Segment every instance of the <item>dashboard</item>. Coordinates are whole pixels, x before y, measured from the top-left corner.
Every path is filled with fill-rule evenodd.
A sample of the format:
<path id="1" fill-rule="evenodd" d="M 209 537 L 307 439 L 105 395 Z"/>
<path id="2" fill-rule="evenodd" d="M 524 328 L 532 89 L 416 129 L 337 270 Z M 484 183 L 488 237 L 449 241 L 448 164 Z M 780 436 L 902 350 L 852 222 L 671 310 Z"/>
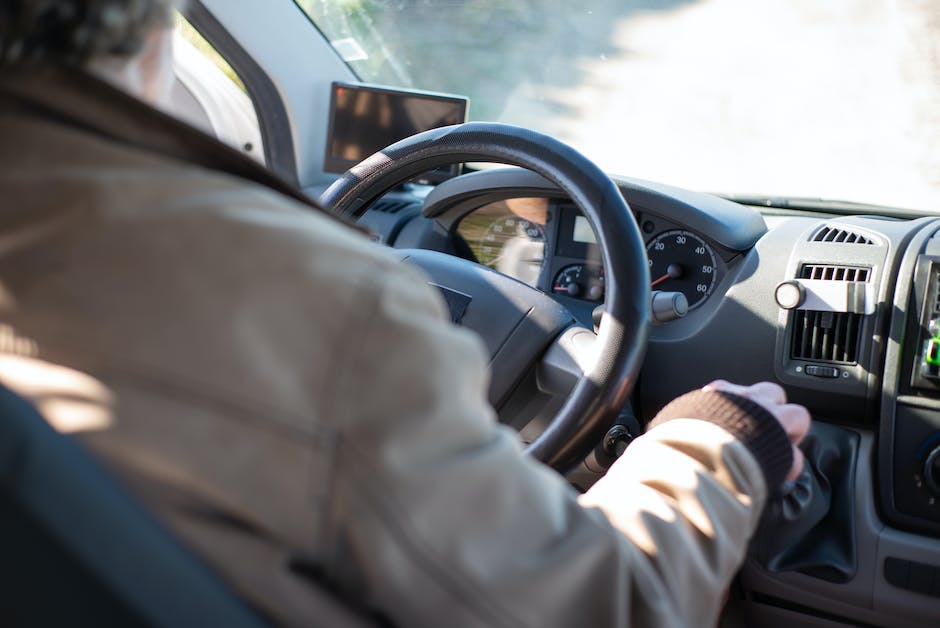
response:
<path id="1" fill-rule="evenodd" d="M 622 430 L 636 430 L 674 397 L 719 378 L 745 383 L 768 379 L 785 386 L 789 398 L 810 408 L 815 426 L 803 446 L 811 478 L 801 490 L 778 498 L 770 509 L 778 519 L 758 530 L 740 581 L 750 616 L 767 625 L 935 626 L 940 622 L 940 218 L 894 215 L 857 215 L 759 208 L 644 181 L 614 177 L 644 237 L 652 289 L 684 295 L 688 313 L 652 327 L 642 372 L 631 401 L 618 423 Z M 394 248 L 434 250 L 475 261 L 547 293 L 587 326 L 604 299 L 604 273 L 592 232 L 575 206 L 550 183 L 524 170 L 504 169 L 466 175 L 441 184 L 423 198 L 407 192 L 388 194 L 359 221 Z M 501 417 L 530 413 L 522 423 L 512 423 L 523 432 L 559 407 L 550 401 L 535 409 L 515 406 L 511 398 L 498 410 Z M 605 470 L 596 460 L 568 476 L 575 485 L 587 487 Z"/>

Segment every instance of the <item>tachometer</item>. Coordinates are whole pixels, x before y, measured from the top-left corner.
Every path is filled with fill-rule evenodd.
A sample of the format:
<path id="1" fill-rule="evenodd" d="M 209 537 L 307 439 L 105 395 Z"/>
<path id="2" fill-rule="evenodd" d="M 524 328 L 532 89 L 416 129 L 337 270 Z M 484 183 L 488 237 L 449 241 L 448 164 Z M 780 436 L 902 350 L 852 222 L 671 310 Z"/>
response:
<path id="1" fill-rule="evenodd" d="M 711 247 L 699 237 L 690 232 L 682 230 L 672 230 L 660 234 L 647 245 L 651 279 L 651 285 L 654 289 L 684 293 L 690 309 L 698 306 L 712 293 L 717 277 L 717 269 L 715 255 Z"/>

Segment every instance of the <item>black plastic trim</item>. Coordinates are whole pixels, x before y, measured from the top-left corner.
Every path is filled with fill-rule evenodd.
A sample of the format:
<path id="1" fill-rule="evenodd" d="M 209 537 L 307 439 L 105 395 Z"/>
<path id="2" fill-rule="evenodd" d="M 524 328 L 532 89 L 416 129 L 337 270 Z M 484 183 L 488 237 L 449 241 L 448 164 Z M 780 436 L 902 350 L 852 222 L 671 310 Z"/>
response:
<path id="1" fill-rule="evenodd" d="M 192 26 L 223 56 L 244 83 L 256 112 L 264 144 L 265 161 L 268 167 L 294 185 L 299 183 L 295 152 L 287 110 L 274 83 L 263 69 L 199 0 L 190 0 L 183 13 Z"/>

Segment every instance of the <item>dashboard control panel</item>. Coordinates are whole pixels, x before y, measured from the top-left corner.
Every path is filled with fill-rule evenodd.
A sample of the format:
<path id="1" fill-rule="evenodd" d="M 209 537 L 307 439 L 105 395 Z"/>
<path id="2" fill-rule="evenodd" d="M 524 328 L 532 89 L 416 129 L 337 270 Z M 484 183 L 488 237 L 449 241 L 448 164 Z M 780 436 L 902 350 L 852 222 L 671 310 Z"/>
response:
<path id="1" fill-rule="evenodd" d="M 915 358 L 915 364 L 912 370 L 911 385 L 919 390 L 940 392 L 940 257 L 921 255 L 918 259 L 915 275 L 915 286 L 919 287 L 921 303 L 917 303 L 918 318 L 916 330 L 918 351 Z"/>
<path id="2" fill-rule="evenodd" d="M 917 254 L 914 265 L 909 304 L 905 312 L 906 330 L 903 340 L 903 366 L 898 399 L 887 421 L 883 418 L 883 460 L 890 471 L 890 479 L 882 491 L 888 518 L 891 522 L 902 527 L 940 536 L 940 256 L 936 250 L 938 242 L 928 240 L 928 249 Z"/>
<path id="3" fill-rule="evenodd" d="M 903 404 L 898 406 L 893 447 L 893 479 L 894 505 L 902 514 L 940 525 L 940 411 L 929 408 Z"/>
<path id="4" fill-rule="evenodd" d="M 468 248 L 471 259 L 558 297 L 593 306 L 603 303 L 605 296 L 605 272 L 599 256 L 595 234 L 581 212 L 568 200 L 546 197 L 512 197 L 489 202 L 471 208 L 454 223 L 453 231 Z M 674 320 L 703 305 L 713 293 L 726 269 L 726 260 L 735 255 L 710 242 L 705 236 L 634 206 L 635 217 L 645 235 L 651 288 L 660 298 L 654 305 L 654 319 L 658 324 Z"/>

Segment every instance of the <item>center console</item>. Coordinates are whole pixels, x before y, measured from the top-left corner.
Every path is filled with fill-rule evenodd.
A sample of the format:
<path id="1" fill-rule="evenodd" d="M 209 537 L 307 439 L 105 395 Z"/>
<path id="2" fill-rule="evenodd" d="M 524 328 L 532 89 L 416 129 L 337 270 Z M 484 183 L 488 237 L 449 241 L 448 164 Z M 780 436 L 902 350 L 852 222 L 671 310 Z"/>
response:
<path id="1" fill-rule="evenodd" d="M 907 291 L 900 287 L 895 301 L 896 315 L 892 331 L 899 341 L 900 359 L 891 379 L 895 387 L 893 391 L 886 380 L 880 437 L 879 460 L 881 468 L 880 499 L 886 520 L 899 528 L 933 536 L 940 537 L 940 233 L 935 231 L 917 239 L 908 250 L 901 272 L 911 279 Z M 940 578 L 935 594 L 940 596 Z"/>

